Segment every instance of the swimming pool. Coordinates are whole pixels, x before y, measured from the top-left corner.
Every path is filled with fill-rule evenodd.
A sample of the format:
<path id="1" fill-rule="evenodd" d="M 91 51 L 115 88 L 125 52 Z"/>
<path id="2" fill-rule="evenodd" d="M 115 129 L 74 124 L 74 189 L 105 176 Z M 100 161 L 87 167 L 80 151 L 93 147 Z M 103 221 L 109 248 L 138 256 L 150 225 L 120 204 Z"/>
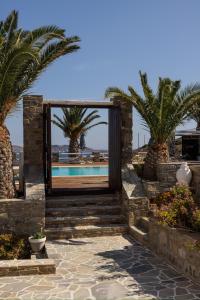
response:
<path id="1" fill-rule="evenodd" d="M 60 167 L 52 167 L 52 174 L 53 178 L 55 176 L 108 176 L 108 167 L 106 166 L 98 166 L 92 167 L 93 166 L 86 167 L 88 166 L 78 167 L 73 167 L 75 166 L 69 167 L 62 167 L 58 166 Z"/>

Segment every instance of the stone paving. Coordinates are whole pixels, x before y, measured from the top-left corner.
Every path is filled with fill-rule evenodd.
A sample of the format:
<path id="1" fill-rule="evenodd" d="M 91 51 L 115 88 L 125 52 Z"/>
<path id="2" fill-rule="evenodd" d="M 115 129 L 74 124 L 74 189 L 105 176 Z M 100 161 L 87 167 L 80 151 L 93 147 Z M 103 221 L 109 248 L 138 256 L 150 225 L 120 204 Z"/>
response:
<path id="1" fill-rule="evenodd" d="M 152 252 L 127 237 L 118 236 L 114 237 L 104 237 L 54 241 L 47 243 L 48 255 L 56 260 L 57 267 L 57 271 L 55 275 L 42 275 L 15 277 L 8 277 L 0 278 L 0 299 L 25 300 L 33 299 L 37 300 L 41 299 L 58 300 L 127 300 L 139 299 L 146 300 L 154 299 L 171 300 L 181 300 L 200 299 L 200 286 L 178 273 L 161 259 L 153 255 Z"/>

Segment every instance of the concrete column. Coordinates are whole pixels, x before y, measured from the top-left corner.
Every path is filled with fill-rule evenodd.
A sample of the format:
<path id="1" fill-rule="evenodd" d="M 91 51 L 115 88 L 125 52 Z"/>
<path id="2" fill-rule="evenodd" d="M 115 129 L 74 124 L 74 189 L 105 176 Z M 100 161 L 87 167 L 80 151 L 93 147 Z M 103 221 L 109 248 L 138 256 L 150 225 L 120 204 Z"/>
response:
<path id="1" fill-rule="evenodd" d="M 38 96 L 32 95 L 34 96 L 25 96 L 23 99 L 23 115 L 24 137 L 24 174 L 25 182 L 39 182 L 43 181 L 43 96 Z"/>

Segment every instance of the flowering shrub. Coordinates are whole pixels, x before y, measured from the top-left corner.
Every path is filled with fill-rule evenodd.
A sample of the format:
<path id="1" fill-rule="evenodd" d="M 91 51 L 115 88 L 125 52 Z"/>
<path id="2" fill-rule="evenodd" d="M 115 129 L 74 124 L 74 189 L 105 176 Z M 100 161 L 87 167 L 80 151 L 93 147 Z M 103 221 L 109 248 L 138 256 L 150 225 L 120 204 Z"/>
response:
<path id="1" fill-rule="evenodd" d="M 200 232 L 200 210 L 197 206 L 192 196 L 191 192 L 187 186 L 175 185 L 170 191 L 159 194 L 156 198 L 152 200 L 152 203 L 156 204 L 158 209 L 157 209 L 155 214 L 158 219 L 160 223 L 168 225 L 174 227 L 187 227 Z"/>
<path id="2" fill-rule="evenodd" d="M 193 201 L 192 193 L 191 192 L 187 186 L 181 185 L 176 185 L 168 191 L 162 193 L 157 196 L 156 198 L 152 199 L 151 199 L 153 203 L 157 204 L 158 208 L 159 207 L 162 205 L 167 205 L 173 201 L 175 199 L 188 199 Z"/>
<path id="3" fill-rule="evenodd" d="M 30 248 L 28 243 L 26 239 L 19 237 L 18 237 L 11 233 L 7 234 L 0 234 L 0 259 L 15 259 L 30 258 Z"/>

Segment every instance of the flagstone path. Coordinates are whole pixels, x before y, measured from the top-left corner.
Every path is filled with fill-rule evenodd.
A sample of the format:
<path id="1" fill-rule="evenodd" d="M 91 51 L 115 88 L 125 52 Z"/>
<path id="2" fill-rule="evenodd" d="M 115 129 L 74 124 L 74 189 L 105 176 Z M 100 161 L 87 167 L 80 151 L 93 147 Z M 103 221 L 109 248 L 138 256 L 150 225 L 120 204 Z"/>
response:
<path id="1" fill-rule="evenodd" d="M 75 239 L 69 241 L 63 240 L 48 242 L 47 247 L 48 253 L 50 257 L 55 259 L 57 266 L 57 271 L 55 275 L 41 275 L 17 277 L 8 277 L 0 278 L 0 299 L 25 300 L 37 300 L 41 299 L 56 300 L 123 300 L 131 300 L 136 299 L 147 300 L 151 299 L 174 300 L 181 300 L 200 299 L 200 286 L 178 273 L 161 259 L 153 255 L 152 252 L 127 237 L 118 236 L 114 237 L 106 237 Z"/>

